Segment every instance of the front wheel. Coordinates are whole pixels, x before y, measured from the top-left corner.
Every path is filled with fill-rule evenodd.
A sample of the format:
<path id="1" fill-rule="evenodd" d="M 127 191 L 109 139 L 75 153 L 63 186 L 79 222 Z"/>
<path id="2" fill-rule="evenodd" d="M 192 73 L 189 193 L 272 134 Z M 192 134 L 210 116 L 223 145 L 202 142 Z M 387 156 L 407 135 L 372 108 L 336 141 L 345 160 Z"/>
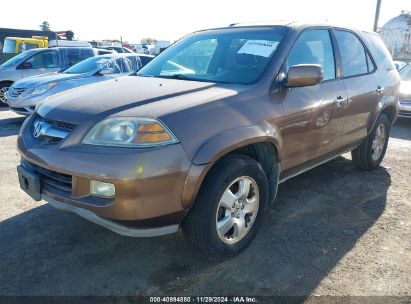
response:
<path id="1" fill-rule="evenodd" d="M 382 161 L 385 155 L 388 144 L 389 139 L 389 135 L 391 124 L 388 118 L 385 114 L 381 114 L 376 121 L 374 127 L 368 137 L 363 141 L 359 147 L 352 151 L 352 158 L 354 165 L 358 168 L 366 170 L 370 170 L 374 169 L 378 167 Z"/>
<path id="2" fill-rule="evenodd" d="M 0 85 L 0 106 L 4 106 L 7 105 L 7 99 L 8 91 L 11 85 L 10 83 L 3 83 L 1 84 Z"/>
<path id="3" fill-rule="evenodd" d="M 203 251 L 215 257 L 228 257 L 237 254 L 250 243 L 261 225 L 268 202 L 268 185 L 266 176 L 260 164 L 252 158 L 245 156 L 235 155 L 220 161 L 211 170 L 203 184 L 193 207 L 190 211 L 183 223 L 183 230 L 192 242 Z"/>

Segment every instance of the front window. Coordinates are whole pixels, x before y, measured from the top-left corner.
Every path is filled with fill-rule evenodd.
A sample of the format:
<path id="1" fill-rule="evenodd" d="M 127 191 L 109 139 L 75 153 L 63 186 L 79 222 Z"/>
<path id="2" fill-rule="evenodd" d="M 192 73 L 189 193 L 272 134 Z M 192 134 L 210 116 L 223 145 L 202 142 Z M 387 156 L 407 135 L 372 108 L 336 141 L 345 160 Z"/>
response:
<path id="1" fill-rule="evenodd" d="M 272 58 L 286 32 L 286 28 L 282 27 L 273 27 L 275 28 L 243 29 L 211 30 L 190 35 L 168 48 L 140 70 L 139 75 L 146 76 L 169 78 L 174 78 L 185 80 L 203 81 L 221 83 L 230 83 L 249 84 L 257 81 L 265 70 Z"/>
<path id="2" fill-rule="evenodd" d="M 312 30 L 304 32 L 297 40 L 289 54 L 287 60 L 288 67 L 300 64 L 318 64 L 322 66 L 323 70 L 323 80 L 335 79 L 335 63 L 333 49 L 329 32 L 327 29 L 320 29 L 318 30 Z"/>
<path id="3" fill-rule="evenodd" d="M 26 63 L 29 63 L 33 69 L 46 68 L 58 68 L 58 60 L 57 53 L 53 51 L 47 51 L 45 52 L 41 52 L 34 55 L 27 60 L 26 59 Z"/>

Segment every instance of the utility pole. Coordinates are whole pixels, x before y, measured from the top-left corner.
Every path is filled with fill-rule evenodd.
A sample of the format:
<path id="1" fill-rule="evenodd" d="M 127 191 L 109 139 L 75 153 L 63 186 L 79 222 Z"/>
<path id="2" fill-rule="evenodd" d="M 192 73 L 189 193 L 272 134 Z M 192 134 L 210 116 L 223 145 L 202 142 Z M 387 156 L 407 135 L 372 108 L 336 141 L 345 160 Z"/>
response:
<path id="1" fill-rule="evenodd" d="M 378 28 L 378 23 L 380 11 L 381 1 L 383 0 L 377 0 L 377 2 L 375 14 L 374 25 L 373 29 L 376 33 Z"/>

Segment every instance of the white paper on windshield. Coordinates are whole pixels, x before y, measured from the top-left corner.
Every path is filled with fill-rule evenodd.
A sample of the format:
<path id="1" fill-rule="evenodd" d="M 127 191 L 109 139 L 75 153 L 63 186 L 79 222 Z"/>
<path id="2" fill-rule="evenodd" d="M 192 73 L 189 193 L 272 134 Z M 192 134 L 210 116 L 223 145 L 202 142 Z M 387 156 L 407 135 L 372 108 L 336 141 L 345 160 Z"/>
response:
<path id="1" fill-rule="evenodd" d="M 265 57 L 269 57 L 272 53 L 277 47 L 278 46 L 278 42 L 274 41 L 264 40 L 249 40 L 238 50 L 237 54 L 247 54 L 260 56 Z"/>

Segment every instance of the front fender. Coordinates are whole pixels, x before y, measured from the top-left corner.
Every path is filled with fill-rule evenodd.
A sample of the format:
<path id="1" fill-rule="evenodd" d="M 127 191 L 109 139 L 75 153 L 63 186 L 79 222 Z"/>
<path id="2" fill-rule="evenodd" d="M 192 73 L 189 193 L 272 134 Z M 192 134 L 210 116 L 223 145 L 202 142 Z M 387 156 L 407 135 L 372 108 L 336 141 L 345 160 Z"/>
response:
<path id="1" fill-rule="evenodd" d="M 272 125 L 266 124 L 259 124 L 227 130 L 227 131 L 220 133 L 209 139 L 198 149 L 192 161 L 196 165 L 201 165 L 211 163 L 217 161 L 222 156 L 241 147 L 258 142 L 269 142 L 273 144 L 277 151 L 277 156 L 279 161 L 281 160 L 282 142 L 278 129 Z"/>

